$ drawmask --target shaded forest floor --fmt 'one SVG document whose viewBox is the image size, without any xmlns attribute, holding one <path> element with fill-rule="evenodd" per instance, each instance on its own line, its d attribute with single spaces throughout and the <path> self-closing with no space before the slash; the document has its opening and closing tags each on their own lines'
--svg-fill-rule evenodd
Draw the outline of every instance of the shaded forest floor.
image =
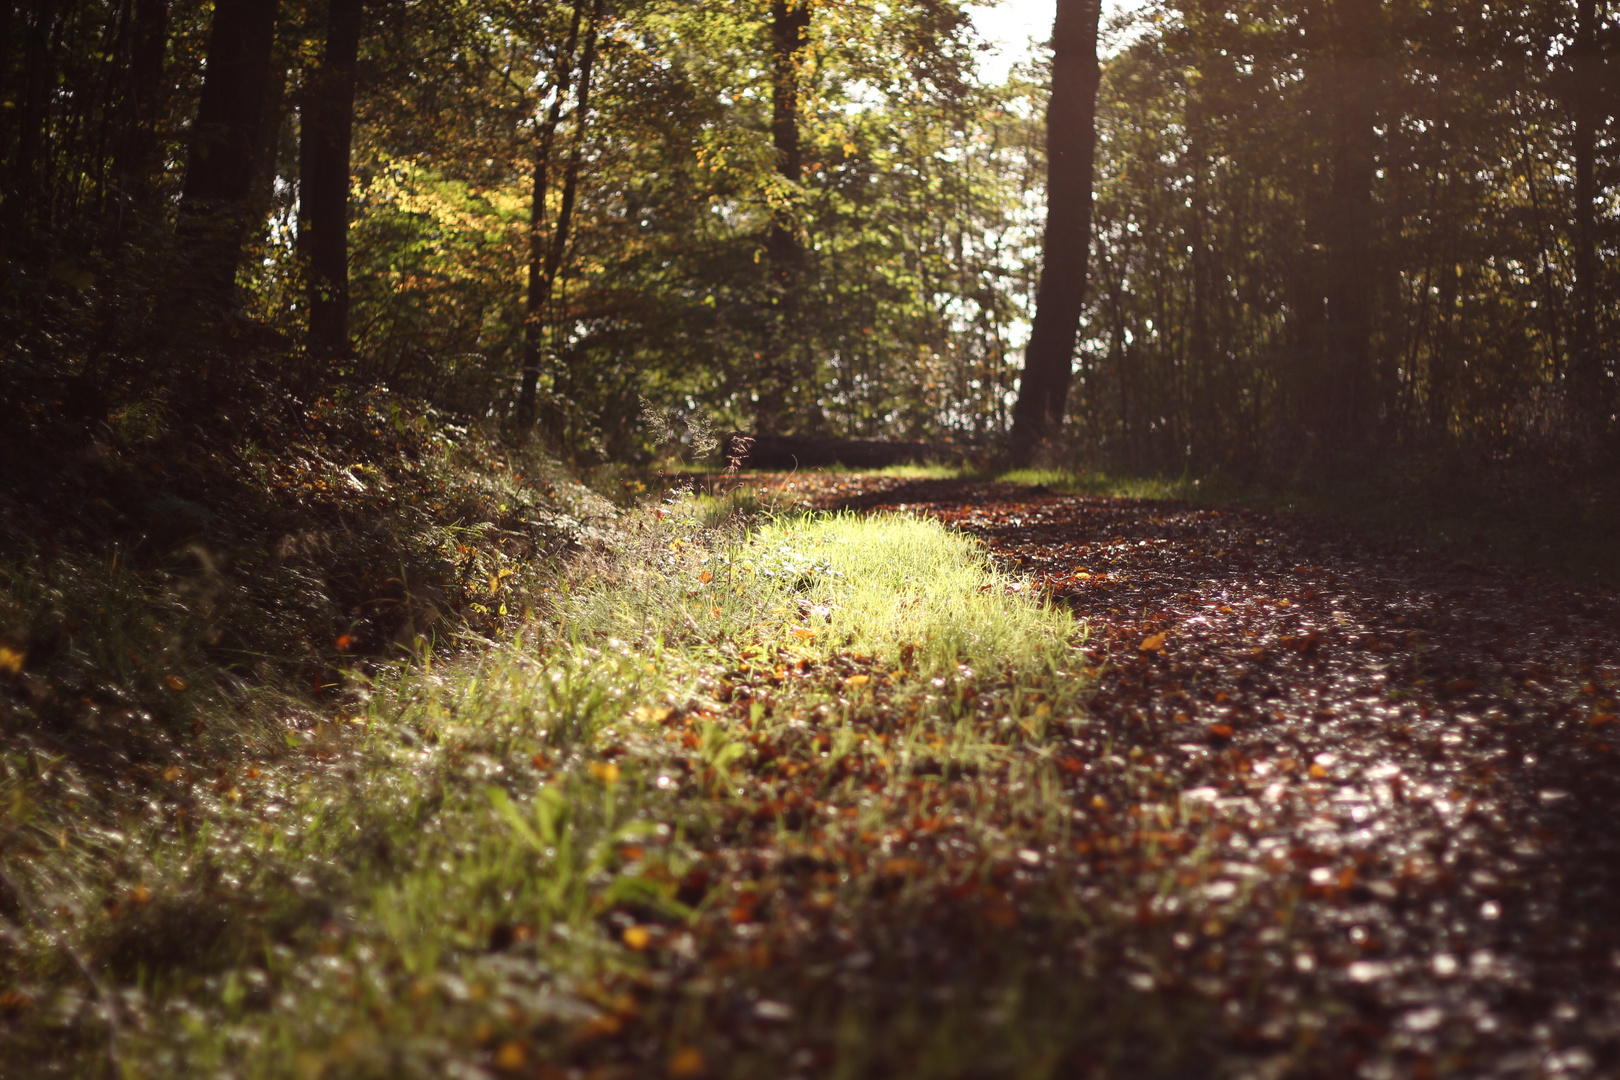
<svg viewBox="0 0 1620 1080">
<path fill-rule="evenodd" d="M 1611 591 L 1451 560 L 1306 519 L 984 481 L 810 474 L 757 477 L 721 498 L 682 497 L 634 514 L 528 593 L 536 621 L 500 641 L 471 642 L 461 658 L 356 674 L 334 714 L 248 759 L 134 763 L 96 821 L 71 824 L 99 781 L 69 754 L 8 764 L 7 885 L 50 902 L 0 910 L 14 976 L 0 988 L 6 1075 L 90 1075 L 105 1062 L 129 1075 L 668 1077 L 1257 1077 L 1608 1076 L 1620 1068 L 1620 845 L 1606 815 L 1619 796 L 1620 599 Z M 786 515 L 743 523 L 762 502 Z"/>
</svg>

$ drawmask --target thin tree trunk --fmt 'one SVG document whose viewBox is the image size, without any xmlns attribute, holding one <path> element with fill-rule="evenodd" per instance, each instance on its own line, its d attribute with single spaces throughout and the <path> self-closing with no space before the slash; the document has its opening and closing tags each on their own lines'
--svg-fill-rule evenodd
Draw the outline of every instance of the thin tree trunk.
<svg viewBox="0 0 1620 1080">
<path fill-rule="evenodd" d="M 778 208 L 772 212 L 766 244 L 769 278 L 760 394 L 756 411 L 756 429 L 763 434 L 776 431 L 794 378 L 790 353 L 804 258 L 793 210 Z M 811 17 L 808 0 L 773 0 L 771 11 L 772 74 L 772 139 L 778 176 L 795 190 L 802 180 L 802 154 L 799 136 L 798 78 L 800 62 Z"/>
<path fill-rule="evenodd" d="M 1101 0 L 1058 0 L 1053 35 L 1053 84 L 1047 112 L 1047 215 L 1043 240 L 1043 262 L 1038 286 L 1036 311 L 1020 386 L 1009 447 L 1012 462 L 1027 465 L 1062 424 L 1072 372 L 1072 363 L 1085 296 L 1092 203 L 1092 176 L 1095 147 L 1095 104 L 1100 75 L 1096 49 Z"/>
<path fill-rule="evenodd" d="M 233 303 L 235 281 L 248 222 L 256 160 L 261 147 L 278 0 L 218 0 L 211 28 L 204 79 L 193 129 L 180 208 L 180 235 L 193 254 L 192 264 L 198 301 L 227 308 Z"/>
<path fill-rule="evenodd" d="M 1214 370 L 1214 353 L 1209 319 L 1211 254 L 1207 233 L 1209 211 L 1206 174 L 1209 164 L 1206 148 L 1207 136 L 1201 92 L 1196 84 L 1188 87 L 1187 117 L 1189 166 L 1192 173 L 1192 186 L 1188 240 L 1191 265 L 1190 359 L 1192 368 L 1190 383 L 1196 389 L 1196 400 L 1193 404 L 1199 415 L 1190 419 L 1197 451 L 1205 452 L 1221 443 L 1218 385 L 1222 374 Z"/>
<path fill-rule="evenodd" d="M 120 126 L 114 145 L 114 184 L 120 222 L 125 210 L 143 210 L 150 197 L 157 156 L 157 116 L 163 88 L 164 55 L 168 34 L 169 0 L 134 0 L 133 24 L 129 49 L 129 68 Z"/>
<path fill-rule="evenodd" d="M 45 116 L 50 82 L 53 76 L 50 45 L 52 26 L 60 17 L 50 0 L 36 0 L 25 28 L 18 36 L 24 39 L 23 50 L 21 98 L 18 114 L 16 148 L 9 164 L 6 197 L 0 207 L 0 236 L 24 225 L 32 215 L 39 192 Z"/>
<path fill-rule="evenodd" d="M 1332 259 L 1327 300 L 1328 340 L 1323 398 L 1317 403 L 1318 433 L 1337 448 L 1356 447 L 1367 438 L 1375 406 L 1371 348 L 1373 285 L 1372 239 L 1375 227 L 1372 188 L 1376 165 L 1378 116 L 1383 75 L 1381 61 L 1383 11 L 1380 0 L 1336 0 L 1331 9 L 1336 123 L 1328 232 Z"/>
<path fill-rule="evenodd" d="M 528 303 L 538 316 L 549 303 L 569 244 L 572 216 L 577 194 L 578 177 L 583 156 L 593 68 L 605 0 L 595 0 L 587 27 L 580 65 L 575 111 L 573 141 L 565 169 L 557 219 L 550 247 L 546 254 L 537 292 L 531 290 Z M 518 422 L 520 432 L 526 432 L 533 424 L 535 408 L 535 386 L 526 370 L 519 406 Z M 536 382 L 539 370 L 537 364 L 534 371 Z"/>
<path fill-rule="evenodd" d="M 1580 425 L 1595 432 L 1604 414 L 1604 383 L 1596 323 L 1596 282 L 1598 267 L 1595 238 L 1596 208 L 1595 146 L 1600 119 L 1598 97 L 1600 89 L 1597 73 L 1601 61 L 1597 43 L 1598 13 L 1596 0 L 1579 0 L 1574 50 L 1574 187 L 1573 226 L 1575 291 L 1574 333 L 1569 382 Z"/>
<path fill-rule="evenodd" d="M 531 204 L 528 239 L 528 268 L 524 322 L 522 378 L 517 410 L 517 426 L 520 433 L 526 433 L 534 424 L 544 325 L 543 314 L 548 292 L 544 269 L 547 246 L 543 230 L 550 158 L 563 103 L 570 88 L 575 51 L 583 12 L 583 0 L 576 0 L 566 45 L 558 57 L 554 77 L 554 94 L 543 123 L 533 164 Z"/>
<path fill-rule="evenodd" d="M 335 359 L 349 355 L 348 311 L 349 307 L 347 233 L 351 148 L 357 64 L 363 17 L 363 0 L 328 0 L 325 53 L 304 98 L 301 121 L 298 249 L 303 267 L 309 318 L 308 352 L 316 359 Z"/>
</svg>

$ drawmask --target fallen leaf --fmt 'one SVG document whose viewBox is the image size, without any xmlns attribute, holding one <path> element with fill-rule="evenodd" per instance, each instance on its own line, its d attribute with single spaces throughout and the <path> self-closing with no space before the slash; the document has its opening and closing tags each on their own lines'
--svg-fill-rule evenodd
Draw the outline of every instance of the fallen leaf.
<svg viewBox="0 0 1620 1080">
<path fill-rule="evenodd" d="M 652 933 L 643 925 L 633 925 L 624 930 L 622 936 L 624 943 L 634 950 L 639 951 L 645 950 L 652 941 Z"/>
<path fill-rule="evenodd" d="M 712 581 L 712 572 L 705 570 L 699 574 L 699 582 L 706 584 Z"/>
<path fill-rule="evenodd" d="M 620 768 L 616 762 L 591 762 L 588 767 L 592 776 L 605 784 L 616 784 L 620 778 Z"/>
<path fill-rule="evenodd" d="M 805 627 L 794 626 L 789 628 L 789 633 L 800 640 L 805 641 L 811 640 L 815 635 L 815 631 Z"/>
<path fill-rule="evenodd" d="M 180 677 L 173 674 L 169 674 L 164 677 L 165 684 L 173 691 L 180 692 L 187 690 L 187 683 Z"/>
<path fill-rule="evenodd" d="M 1139 650 L 1143 652 L 1157 652 L 1162 650 L 1165 644 L 1166 638 L 1166 634 L 1162 632 L 1150 636 L 1144 639 L 1139 646 Z"/>
<path fill-rule="evenodd" d="M 516 1070 L 522 1067 L 526 1060 L 526 1051 L 524 1046 L 519 1040 L 507 1040 L 495 1054 L 494 1063 L 498 1069 L 509 1071 Z"/>
<path fill-rule="evenodd" d="M 674 1080 L 689 1080 L 703 1074 L 706 1069 L 706 1061 L 700 1050 L 695 1047 L 687 1046 L 677 1049 L 670 1057 L 667 1068 L 668 1075 Z"/>
<path fill-rule="evenodd" d="M 24 653 L 16 649 L 6 646 L 0 646 L 0 672 L 13 675 L 18 674 L 22 671 L 26 657 Z"/>
<path fill-rule="evenodd" d="M 864 686 L 870 681 L 870 676 L 863 674 L 849 676 L 845 681 L 844 686 L 852 688 L 858 688 Z"/>
</svg>

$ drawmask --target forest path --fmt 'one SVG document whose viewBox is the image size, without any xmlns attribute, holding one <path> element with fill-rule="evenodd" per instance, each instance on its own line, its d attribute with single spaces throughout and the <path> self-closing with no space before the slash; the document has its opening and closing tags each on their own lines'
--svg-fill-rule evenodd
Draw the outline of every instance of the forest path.
<svg viewBox="0 0 1620 1080">
<path fill-rule="evenodd" d="M 764 485 L 818 507 L 909 511 L 933 516 L 982 539 L 996 558 L 1089 624 L 1088 658 L 1099 676 L 1091 711 L 1110 736 L 1113 753 L 1073 769 L 1076 806 L 1091 816 L 1098 840 L 1079 839 L 1078 889 L 1098 902 L 1135 897 L 1141 939 L 1114 952 L 1136 990 L 1184 991 L 1222 1003 L 1224 1044 L 1252 1057 L 1261 1074 L 1331 1076 L 1620 1076 L 1620 833 L 1612 819 L 1620 800 L 1620 598 L 1614 593 L 1461 562 L 1355 535 L 1336 525 L 1170 502 L 1078 496 L 994 483 L 805 475 L 766 479 Z M 1174 870 L 1180 852 L 1180 882 L 1145 897 L 1120 879 Z M 1163 824 L 1179 804 L 1182 825 Z"/>
</svg>

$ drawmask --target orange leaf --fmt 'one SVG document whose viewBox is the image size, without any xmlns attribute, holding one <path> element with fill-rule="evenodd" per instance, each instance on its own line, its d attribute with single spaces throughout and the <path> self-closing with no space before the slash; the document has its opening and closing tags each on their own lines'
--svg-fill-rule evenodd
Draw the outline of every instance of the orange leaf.
<svg viewBox="0 0 1620 1080">
<path fill-rule="evenodd" d="M 169 674 L 164 677 L 165 684 L 171 689 L 176 692 L 180 692 L 187 689 L 187 683 L 181 678 L 173 674 Z"/>
<path fill-rule="evenodd" d="M 863 674 L 849 676 L 845 681 L 845 687 L 858 688 L 864 686 L 870 681 L 870 676 Z"/>
<path fill-rule="evenodd" d="M 1145 652 L 1157 652 L 1162 650 L 1165 644 L 1166 638 L 1166 634 L 1162 632 L 1150 636 L 1144 639 L 1139 646 L 1139 650 Z"/>
<path fill-rule="evenodd" d="M 807 641 L 811 639 L 815 636 L 815 632 L 808 628 L 795 626 L 789 628 L 789 633 L 795 637 L 803 641 Z"/>
<path fill-rule="evenodd" d="M 0 646 L 0 672 L 15 675 L 22 671 L 26 657 L 23 652 L 6 646 Z"/>
<path fill-rule="evenodd" d="M 652 938 L 651 932 L 644 926 L 634 925 L 625 929 L 622 936 L 625 943 L 632 949 L 639 951 L 646 949 L 651 942 Z"/>
<path fill-rule="evenodd" d="M 705 570 L 699 574 L 699 582 L 706 584 L 712 581 L 712 572 Z"/>
<path fill-rule="evenodd" d="M 500 1047 L 494 1058 L 494 1063 L 498 1069 L 509 1071 L 516 1070 L 522 1067 L 526 1060 L 526 1052 L 522 1043 L 516 1040 L 509 1040 Z"/>
<path fill-rule="evenodd" d="M 703 1055 L 697 1047 L 687 1046 L 676 1050 L 669 1059 L 667 1070 L 671 1080 L 690 1080 L 703 1074 L 706 1069 L 706 1063 Z"/>
<path fill-rule="evenodd" d="M 1216 737 L 1225 738 L 1231 738 L 1235 730 L 1229 725 L 1224 723 L 1215 723 L 1208 726 L 1208 730 L 1209 734 Z"/>
<path fill-rule="evenodd" d="M 1617 718 L 1614 714 L 1604 713 L 1594 713 L 1588 722 L 1593 726 L 1616 722 Z"/>
</svg>

